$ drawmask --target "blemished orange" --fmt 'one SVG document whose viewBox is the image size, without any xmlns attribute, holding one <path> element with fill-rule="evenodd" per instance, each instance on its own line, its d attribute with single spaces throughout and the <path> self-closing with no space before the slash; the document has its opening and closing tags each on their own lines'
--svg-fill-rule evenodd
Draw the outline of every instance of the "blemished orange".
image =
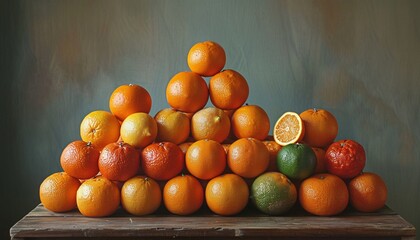
<svg viewBox="0 0 420 240">
<path fill-rule="evenodd" d="M 228 137 L 231 125 L 230 120 L 226 113 L 222 110 L 217 108 L 212 107 L 208 107 L 197 112 L 193 115 L 191 122 L 191 133 L 195 140 L 209 139 L 214 140 L 220 143 L 224 141 Z"/>
<path fill-rule="evenodd" d="M 109 107 L 111 112 L 122 122 L 125 118 L 134 113 L 139 112 L 149 113 L 152 105 L 152 100 L 150 95 L 148 91 L 144 87 L 134 84 L 130 84 L 126 85 L 122 85 L 116 88 L 111 95 L 109 101 Z"/>
<path fill-rule="evenodd" d="M 128 213 L 139 216 L 146 215 L 150 214 L 154 212 L 159 208 L 162 201 L 162 193 L 159 184 L 154 180 L 148 177 L 144 176 L 135 176 L 124 183 L 121 190 L 121 205 Z"/>
<path fill-rule="evenodd" d="M 209 87 L 210 99 L 214 106 L 221 109 L 225 110 L 229 110 L 236 109 L 242 106 L 246 101 L 248 97 L 249 93 L 249 87 L 246 80 L 239 72 L 232 70 L 228 69 L 221 72 L 213 76 L 209 81 Z"/>
<path fill-rule="evenodd" d="M 185 141 L 189 137 L 190 133 L 190 119 L 183 113 L 171 108 L 167 108 L 160 111 L 156 114 L 154 118 L 157 124 L 158 129 L 156 141 L 161 142 L 166 142 L 164 141 L 172 142 L 176 144 L 179 144 Z"/>
<path fill-rule="evenodd" d="M 106 178 L 113 181 L 119 181 L 123 182 L 129 179 L 137 174 L 139 170 L 140 164 L 140 157 L 139 153 L 135 148 L 128 144 L 123 142 L 119 142 L 117 143 L 112 143 L 105 146 L 100 154 L 98 163 L 101 174 Z"/>
<path fill-rule="evenodd" d="M 118 208 L 120 203 L 120 191 L 116 184 L 112 182 L 104 177 L 97 177 L 95 178 L 89 179 L 83 182 L 77 191 L 77 206 L 82 215 L 89 217 L 103 217 L 112 215 Z"/>
<path fill-rule="evenodd" d="M 156 139 L 158 132 L 158 126 L 154 118 L 152 118 L 149 114 L 140 112 L 142 113 L 136 113 L 132 114 L 125 119 L 122 124 L 120 130 L 121 138 L 124 142 L 129 144 L 137 148 L 143 148 L 151 143 Z"/>
<path fill-rule="evenodd" d="M 183 112 L 190 113 L 195 112 L 203 108 L 206 104 L 208 100 L 209 92 L 207 85 L 204 79 L 199 75 L 193 72 L 180 72 L 173 76 L 167 85 L 166 92 L 166 98 L 169 105 L 173 108 Z"/>
<path fill-rule="evenodd" d="M 226 216 L 233 215 L 240 213 L 246 206 L 248 202 L 249 196 L 249 189 L 247 183 L 238 175 L 229 173 L 214 178 L 209 181 L 206 187 L 205 193 L 205 197 L 207 204 L 211 211 L 217 214 Z"/>
<path fill-rule="evenodd" d="M 252 178 L 256 177 L 262 173 L 266 170 L 269 164 L 269 152 L 265 144 L 257 139 L 251 138 L 241 138 L 236 141 L 230 145 L 227 156 L 227 162 L 230 169 L 236 174 L 245 178 Z"/>
<path fill-rule="evenodd" d="M 44 207 L 49 210 L 55 212 L 66 212 L 74 209 L 77 207 L 76 202 L 76 193 L 80 185 L 80 181 L 64 172 L 59 172 L 51 175 L 44 179 L 40 186 L 39 190 L 39 194 L 40 200 Z"/>
<path fill-rule="evenodd" d="M 278 119 L 274 126 L 273 133 L 274 140 L 281 146 L 285 146 L 289 144 L 300 142 L 303 138 L 305 133 L 305 126 L 302 120 L 298 114 L 294 112 L 286 112 Z"/>
<path fill-rule="evenodd" d="M 186 166 L 189 172 L 194 176 L 200 179 L 204 180 L 208 180 L 213 178 L 222 174 L 225 169 L 226 165 L 226 154 L 223 146 L 219 143 L 213 140 L 206 139 L 204 140 L 200 140 L 192 144 L 188 149 L 186 153 L 185 160 Z"/>
<path fill-rule="evenodd" d="M 326 152 L 324 149 L 315 147 L 312 147 L 312 149 L 314 152 L 316 156 L 317 161 L 316 166 L 314 173 L 316 174 L 321 173 L 325 173 L 327 172 L 326 161 Z"/>
<path fill-rule="evenodd" d="M 182 151 L 179 146 L 173 143 L 169 142 L 160 142 L 151 144 L 142 150 L 142 158 L 141 165 L 143 170 L 146 175 L 156 180 L 168 180 L 176 176 L 183 170 L 184 166 L 184 155 Z"/>
<path fill-rule="evenodd" d="M 385 183 L 381 177 L 377 174 L 368 172 L 364 172 L 352 179 L 348 185 L 349 192 L 350 196 L 350 202 L 353 207 L 357 210 L 363 212 L 374 212 L 384 207 L 387 199 L 387 188 Z"/>
<path fill-rule="evenodd" d="M 231 126 L 233 129 L 234 135 L 238 138 L 255 138 L 262 141 L 267 137 L 270 129 L 270 122 L 269 118 L 267 114 L 261 107 L 254 105 L 246 105 L 237 109 L 233 114 L 231 120 Z"/>
<path fill-rule="evenodd" d="M 115 142 L 119 139 L 120 131 L 120 124 L 117 118 L 109 112 L 105 111 L 97 110 L 99 111 L 94 111 L 85 116 L 80 125 L 80 135 L 82 140 L 86 142 L 92 142 L 93 146 L 100 150 L 106 145 L 110 143 Z"/>
<path fill-rule="evenodd" d="M 73 177 L 80 179 L 87 179 L 95 176 L 99 171 L 98 162 L 100 151 L 94 148 L 90 142 L 87 143 L 81 140 L 77 140 L 70 143 L 64 148 L 60 157 L 60 162 L 61 166 L 66 173 Z"/>
<path fill-rule="evenodd" d="M 304 180 L 301 184 L 299 190 L 299 200 L 302 207 L 308 212 L 315 215 L 324 216 L 329 216 L 336 215 L 340 213 L 345 210 L 348 204 L 349 200 L 349 195 L 347 187 L 344 181 L 340 178 L 334 175 L 330 174 L 318 174 Z"/>
<path fill-rule="evenodd" d="M 215 42 L 211 41 L 200 42 L 193 45 L 189 51 L 187 59 L 187 63 L 192 72 L 194 72 L 202 76 L 212 76 L 221 71 L 226 63 L 226 55 L 224 50 L 221 45 Z"/>
<path fill-rule="evenodd" d="M 276 172 L 278 171 L 277 164 L 277 155 L 280 150 L 281 150 L 282 146 L 276 143 L 275 141 L 271 140 L 264 140 L 266 141 L 262 141 L 267 148 L 269 153 L 269 164 L 266 171 L 269 172 Z"/>
<path fill-rule="evenodd" d="M 305 134 L 303 140 L 304 142 L 313 147 L 318 147 L 322 148 L 327 146 L 331 144 L 335 139 L 338 133 L 338 124 L 336 119 L 334 115 L 326 110 L 313 108 L 306 110 L 300 114 L 300 116 L 305 126 Z"/>
<path fill-rule="evenodd" d="M 203 203 L 204 199 L 204 192 L 203 188 L 201 184 L 197 179 L 190 175 L 180 175 L 182 176 L 177 176 L 169 180 L 165 185 L 163 191 L 163 198 L 164 204 L 168 211 L 174 214 L 181 215 L 189 215 L 195 212 L 200 209 Z"/>
</svg>

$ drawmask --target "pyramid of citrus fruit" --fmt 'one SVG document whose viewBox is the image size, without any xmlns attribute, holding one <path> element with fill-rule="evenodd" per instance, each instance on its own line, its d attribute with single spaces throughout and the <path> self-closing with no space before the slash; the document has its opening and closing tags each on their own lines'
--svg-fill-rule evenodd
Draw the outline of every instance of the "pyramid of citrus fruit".
<svg viewBox="0 0 420 240">
<path fill-rule="evenodd" d="M 292 112 L 285 112 L 273 126 L 273 136 L 268 136 L 271 127 L 269 117 L 261 106 L 245 104 L 250 90 L 246 79 L 240 72 L 230 69 L 225 69 L 226 57 L 224 49 L 216 42 L 206 41 L 194 45 L 187 54 L 187 62 L 190 70 L 174 74 L 163 90 L 169 107 L 160 110 L 154 116 L 150 115 L 153 99 L 144 87 L 134 84 L 121 85 L 109 95 L 109 111 L 95 110 L 85 116 L 80 125 L 80 139 L 70 143 L 63 149 L 60 159 L 63 172 L 52 174 L 42 182 L 39 191 L 40 199 L 45 208 L 55 212 L 66 212 L 77 208 L 86 217 L 100 217 L 112 215 L 120 206 L 128 213 L 139 216 L 151 214 L 163 205 L 169 213 L 180 215 L 193 214 L 205 205 L 213 212 L 220 215 L 234 215 L 244 210 L 251 198 L 254 207 L 269 215 L 285 214 L 299 202 L 308 213 L 324 216 L 340 214 L 350 203 L 355 209 L 368 212 L 378 210 L 384 206 L 387 194 L 384 182 L 378 175 L 371 173 L 362 173 L 366 159 L 363 147 L 355 141 L 345 140 L 334 142 L 338 132 L 338 125 L 334 116 L 326 110 L 310 109 L 299 114 Z M 210 98 L 212 106 L 205 108 Z"/>
</svg>

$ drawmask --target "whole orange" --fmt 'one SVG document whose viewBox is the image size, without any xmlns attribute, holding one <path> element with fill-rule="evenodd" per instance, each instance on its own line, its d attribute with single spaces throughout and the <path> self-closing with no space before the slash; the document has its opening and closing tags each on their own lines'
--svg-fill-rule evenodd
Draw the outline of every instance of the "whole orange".
<svg viewBox="0 0 420 240">
<path fill-rule="evenodd" d="M 66 173 L 73 177 L 80 179 L 87 179 L 95 176 L 99 171 L 98 162 L 100 151 L 94 148 L 90 142 L 87 143 L 79 140 L 80 141 L 74 141 L 67 145 L 62 152 L 60 159 L 61 166 Z"/>
<path fill-rule="evenodd" d="M 217 43 L 212 41 L 201 42 L 197 43 L 191 47 L 188 54 L 187 61 L 189 68 L 194 72 L 203 76 L 212 76 L 221 71 L 224 66 L 226 61 L 226 57 L 224 49 Z"/>
<path fill-rule="evenodd" d="M 210 210 L 217 214 L 222 215 L 234 215 L 240 213 L 246 206 L 248 202 L 249 194 L 249 189 L 247 183 L 239 176 L 235 174 L 225 174 L 214 178 L 209 181 L 206 187 L 205 194 L 206 201 L 208 206 Z"/>
<path fill-rule="evenodd" d="M 226 165 L 226 154 L 224 149 L 222 145 L 214 140 L 207 140 L 200 140 L 192 144 L 187 150 L 185 158 L 186 166 L 189 172 L 194 176 L 200 179 L 207 180 L 211 179 L 223 173 L 225 169 Z"/>
<path fill-rule="evenodd" d="M 89 217 L 103 217 L 111 215 L 118 209 L 120 202 L 120 192 L 116 184 L 107 179 L 103 177 L 98 177 L 96 178 L 88 179 L 82 183 L 77 191 L 77 206 L 82 215 Z"/>
<path fill-rule="evenodd" d="M 342 179 L 334 175 L 330 174 L 318 174 L 304 180 L 301 184 L 299 190 L 299 200 L 301 205 L 306 211 L 315 215 L 324 216 L 329 216 L 338 214 L 342 212 L 347 207 L 349 199 L 349 195 L 348 190 L 346 185 Z"/>
<path fill-rule="evenodd" d="M 44 179 L 40 186 L 39 190 L 39 194 L 40 200 L 44 207 L 49 210 L 55 212 L 64 212 L 72 210 L 76 208 L 76 193 L 80 185 L 80 181 L 64 172 L 59 172 L 51 175 Z"/>
<path fill-rule="evenodd" d="M 80 133 L 82 140 L 86 142 L 91 142 L 99 151 L 106 145 L 110 143 L 115 142 L 119 139 L 120 131 L 120 124 L 118 120 L 115 116 L 108 112 L 99 110 L 100 111 L 94 111 L 85 116 L 80 125 Z"/>
<path fill-rule="evenodd" d="M 156 138 L 158 133 L 158 127 L 156 122 L 154 118 L 152 118 L 149 114 L 140 112 L 138 113 L 134 113 L 128 116 L 123 122 L 120 130 L 121 138 L 124 142 L 129 144 L 137 148 L 142 148 L 148 145 L 153 142 Z"/>
<path fill-rule="evenodd" d="M 222 110 L 217 108 L 212 107 L 208 107 L 199 111 L 195 113 L 191 121 L 191 131 L 192 135 L 196 140 L 209 139 L 214 140 L 220 143 L 224 141 L 228 137 L 230 129 L 231 123 L 230 125 L 230 120 L 226 113 Z"/>
<path fill-rule="evenodd" d="M 171 107 L 180 111 L 189 113 L 198 111 L 203 108 L 206 104 L 208 100 L 209 91 L 206 83 L 204 79 L 199 75 L 193 72 L 180 72 L 173 76 L 167 85 L 166 92 L 166 98 L 168 103 Z"/>
<path fill-rule="evenodd" d="M 124 183 L 121 190 L 121 202 L 122 206 L 128 213 L 139 216 L 150 214 L 156 211 L 160 206 L 162 199 L 162 195 L 160 187 L 158 183 L 154 180 L 148 177 L 142 176 L 135 176 Z"/>
<path fill-rule="evenodd" d="M 238 138 L 255 138 L 262 141 L 267 137 L 270 129 L 270 122 L 269 118 L 267 114 L 261 107 L 254 105 L 248 105 L 238 108 L 233 114 L 231 120 L 231 124 L 233 129 L 234 135 Z"/>
<path fill-rule="evenodd" d="M 179 144 L 185 141 L 189 137 L 190 133 L 190 119 L 186 115 L 179 111 L 169 108 L 167 108 L 160 111 L 156 114 L 154 118 L 156 121 L 158 129 L 157 134 L 157 141 L 162 142 L 166 141 L 176 143 L 174 144 Z"/>
<path fill-rule="evenodd" d="M 177 176 L 169 180 L 165 185 L 163 191 L 163 198 L 164 204 L 168 211 L 174 214 L 181 215 L 188 215 L 193 213 L 200 209 L 203 203 L 204 199 L 204 191 L 201 184 L 197 179 L 190 175 L 183 175 L 181 176 Z"/>
<path fill-rule="evenodd" d="M 304 142 L 313 147 L 325 147 L 331 144 L 335 139 L 337 135 L 338 131 L 338 124 L 336 119 L 333 114 L 326 110 L 313 108 L 314 109 L 309 109 L 301 113 L 300 116 L 305 126 L 305 134 L 303 140 Z"/>
<path fill-rule="evenodd" d="M 270 160 L 269 152 L 266 146 L 260 141 L 256 139 L 252 138 L 241 138 L 236 141 L 230 145 L 227 156 L 227 162 L 230 169 L 236 174 L 246 178 L 253 178 L 259 175 L 264 172 L 267 168 Z"/>
<path fill-rule="evenodd" d="M 350 196 L 350 202 L 353 207 L 357 210 L 363 212 L 374 212 L 384 207 L 387 199 L 387 188 L 385 183 L 382 178 L 378 174 L 366 172 L 359 175 L 352 179 L 348 185 L 349 192 Z"/>
<path fill-rule="evenodd" d="M 140 165 L 140 159 L 139 152 L 135 148 L 128 144 L 121 142 L 116 143 L 111 143 L 104 147 L 100 155 L 98 164 L 101 174 L 106 178 L 113 181 L 125 181 L 132 177 L 136 175 L 139 169 Z"/>
<path fill-rule="evenodd" d="M 244 104 L 248 97 L 249 93 L 249 88 L 246 80 L 241 74 L 236 71 L 228 69 L 230 70 L 223 70 L 222 72 L 218 73 L 211 78 L 209 82 L 209 90 L 211 102 L 218 108 L 226 110 L 236 109 L 240 107 Z"/>
<path fill-rule="evenodd" d="M 176 144 L 169 142 L 160 142 L 151 144 L 142 150 L 142 168 L 145 174 L 150 177 L 157 180 L 168 180 L 176 176 L 183 170 L 184 166 L 184 155 L 181 149 Z"/>
<path fill-rule="evenodd" d="M 109 101 L 109 107 L 111 112 L 122 122 L 125 118 L 134 113 L 139 112 L 149 113 L 152 105 L 152 101 L 151 97 L 149 93 L 146 89 L 141 86 L 134 84 L 130 84 L 126 85 L 122 85 L 116 88 L 111 95 Z"/>
</svg>

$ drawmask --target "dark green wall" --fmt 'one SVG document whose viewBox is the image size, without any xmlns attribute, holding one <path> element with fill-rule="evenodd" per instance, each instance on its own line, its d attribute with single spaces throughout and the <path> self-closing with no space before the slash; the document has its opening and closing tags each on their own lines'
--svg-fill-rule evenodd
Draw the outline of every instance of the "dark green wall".
<svg viewBox="0 0 420 240">
<path fill-rule="evenodd" d="M 312 107 L 325 108 L 334 113 L 339 121 L 339 138 L 350 138 L 364 144 L 367 154 L 367 170 L 382 175 L 389 188 L 388 205 L 419 228 L 420 224 L 418 204 L 420 200 L 420 126 L 418 122 L 420 112 L 420 1 L 225 1 L 192 1 L 13 1 L 2 3 L 1 28 L 1 80 L 2 112 L 1 116 L 2 190 L 2 232 L 5 237 L 10 226 L 38 204 L 38 186 L 47 175 L 60 170 L 59 157 L 62 149 L 70 142 L 79 138 L 79 124 L 86 113 L 98 109 L 108 109 L 108 98 L 114 88 L 124 83 L 137 83 L 147 88 L 153 97 L 152 115 L 167 105 L 164 93 L 166 84 L 176 72 L 188 70 L 186 59 L 189 48 L 196 42 L 210 40 L 218 42 L 225 48 L 227 55 L 226 67 L 240 71 L 247 79 L 250 86 L 249 103 L 259 105 L 265 109 L 273 122 L 285 111 L 299 112 Z"/>
</svg>

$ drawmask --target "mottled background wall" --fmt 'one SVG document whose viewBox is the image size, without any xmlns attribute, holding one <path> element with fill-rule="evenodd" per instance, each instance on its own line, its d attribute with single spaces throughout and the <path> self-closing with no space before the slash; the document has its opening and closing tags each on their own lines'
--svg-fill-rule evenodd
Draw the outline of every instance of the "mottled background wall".
<svg viewBox="0 0 420 240">
<path fill-rule="evenodd" d="M 226 67 L 240 71 L 247 79 L 251 89 L 248 102 L 262 106 L 268 113 L 273 123 L 284 111 L 300 111 L 314 107 L 328 109 L 336 115 L 340 128 L 338 138 L 353 138 L 365 146 L 368 160 L 366 170 L 376 172 L 383 176 L 389 187 L 388 205 L 419 228 L 420 173 L 420 94 L 420 1 L 206 1 L 10 1 L 1 3 L 1 37 L 1 162 L 2 236 L 6 236 L 10 226 L 39 203 L 38 186 L 47 175 L 60 170 L 59 157 L 62 149 L 70 142 L 79 138 L 79 125 L 84 115 L 93 110 L 108 109 L 108 97 L 114 88 L 125 83 L 141 84 L 148 89 L 153 99 L 152 115 L 168 106 L 164 94 L 166 83 L 177 72 L 187 70 L 186 57 L 189 48 L 198 41 L 211 40 L 218 42 L 225 48 L 227 55 Z"/>
</svg>

